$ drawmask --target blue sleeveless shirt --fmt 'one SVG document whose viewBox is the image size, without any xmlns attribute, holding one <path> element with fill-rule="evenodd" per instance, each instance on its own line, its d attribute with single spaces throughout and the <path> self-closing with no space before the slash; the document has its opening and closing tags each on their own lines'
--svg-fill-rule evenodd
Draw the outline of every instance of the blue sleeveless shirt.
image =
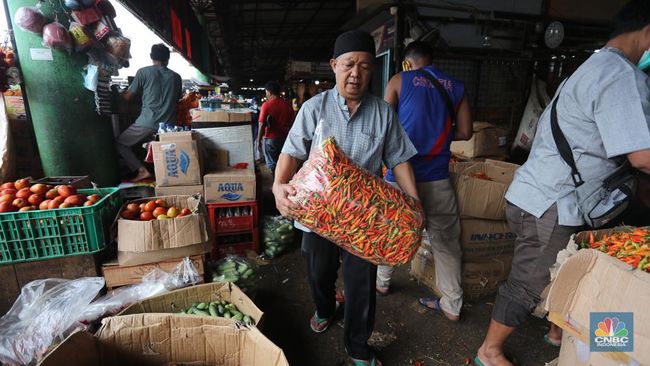
<svg viewBox="0 0 650 366">
<path fill-rule="evenodd" d="M 448 168 L 450 157 L 450 145 L 455 132 L 451 125 L 451 118 L 444 101 L 435 87 L 429 80 L 418 71 L 407 71 L 401 73 L 402 81 L 398 107 L 397 109 L 399 120 L 410 139 L 418 150 L 418 154 L 409 160 L 412 166 L 417 182 L 427 182 L 449 178 Z M 457 112 L 464 93 L 464 85 L 458 80 L 428 65 L 422 70 L 436 77 L 447 91 Z M 388 170 L 386 180 L 394 183 L 395 179 L 392 170 Z"/>
</svg>

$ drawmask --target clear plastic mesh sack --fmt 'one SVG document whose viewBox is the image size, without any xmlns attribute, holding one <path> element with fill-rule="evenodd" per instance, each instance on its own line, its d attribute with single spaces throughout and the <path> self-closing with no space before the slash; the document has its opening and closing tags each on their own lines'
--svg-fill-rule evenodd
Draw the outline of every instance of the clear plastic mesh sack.
<svg viewBox="0 0 650 366">
<path fill-rule="evenodd" d="M 290 248 L 294 241 L 294 231 L 293 222 L 281 216 L 264 216 L 263 219 L 262 230 L 264 246 L 264 254 L 270 258 L 274 258 L 283 253 L 289 248 Z"/>
<path fill-rule="evenodd" d="M 48 279 L 32 281 L 23 287 L 20 295 L 8 313 L 0 319 L 0 363 L 10 365 L 29 364 L 45 354 L 48 349 L 54 342 L 63 340 L 67 332 L 74 324 L 81 310 L 85 308 L 97 295 L 104 286 L 104 279 L 100 277 L 90 277 L 73 280 L 55 279 Z"/>
<path fill-rule="evenodd" d="M 390 185 L 375 175 L 359 167 L 340 150 L 333 138 L 329 136 L 321 145 L 313 150 L 308 159 L 289 184 L 295 188 L 298 193 L 288 198 L 301 207 L 296 212 L 298 222 L 353 254 L 378 265 L 395 265 L 408 263 L 415 254 L 420 244 L 424 225 L 424 213 L 418 201 Z"/>
<path fill-rule="evenodd" d="M 230 282 L 234 283 L 249 295 L 255 292 L 259 278 L 258 275 L 258 266 L 248 259 L 238 256 L 232 255 L 213 263 L 209 264 L 209 269 L 212 276 L 212 282 Z"/>
</svg>

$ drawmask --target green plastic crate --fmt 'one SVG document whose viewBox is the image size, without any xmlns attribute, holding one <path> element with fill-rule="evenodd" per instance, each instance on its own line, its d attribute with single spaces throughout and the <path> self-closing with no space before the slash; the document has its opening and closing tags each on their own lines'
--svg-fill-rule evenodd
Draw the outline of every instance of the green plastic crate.
<svg viewBox="0 0 650 366">
<path fill-rule="evenodd" d="M 100 188 L 96 189 L 80 189 L 79 192 L 88 195 L 96 193 L 103 197 L 92 206 L 77 207 L 61 209 L 6 213 L 0 214 L 0 265 L 94 253 L 103 250 L 109 240 L 109 233 L 110 227 L 121 205 L 121 200 L 118 188 Z"/>
</svg>

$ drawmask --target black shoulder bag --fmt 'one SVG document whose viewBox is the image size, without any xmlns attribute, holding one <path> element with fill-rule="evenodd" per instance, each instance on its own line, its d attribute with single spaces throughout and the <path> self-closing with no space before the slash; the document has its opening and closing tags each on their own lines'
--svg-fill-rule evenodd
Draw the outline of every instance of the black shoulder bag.
<svg viewBox="0 0 650 366">
<path fill-rule="evenodd" d="M 559 93 L 553 102 L 551 110 L 551 126 L 553 138 L 562 158 L 571 169 L 571 174 L 575 189 L 579 210 L 588 226 L 597 228 L 606 224 L 619 215 L 626 209 L 634 195 L 637 184 L 636 170 L 632 167 L 627 159 L 610 174 L 605 177 L 600 177 L 584 182 L 579 172 L 576 165 L 571 148 L 559 125 L 556 108 L 560 93 Z"/>
<path fill-rule="evenodd" d="M 452 101 L 447 91 L 441 83 L 434 76 L 427 72 L 421 69 L 416 70 L 422 75 L 426 77 L 436 88 L 441 96 L 451 117 L 452 125 L 456 125 L 456 112 Z"/>
</svg>

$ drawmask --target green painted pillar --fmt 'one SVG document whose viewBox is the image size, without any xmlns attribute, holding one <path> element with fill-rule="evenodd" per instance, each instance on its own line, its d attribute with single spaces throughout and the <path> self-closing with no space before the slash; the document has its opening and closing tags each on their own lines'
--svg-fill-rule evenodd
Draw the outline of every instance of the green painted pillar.
<svg viewBox="0 0 650 366">
<path fill-rule="evenodd" d="M 110 118 L 98 115 L 95 110 L 94 93 L 84 88 L 82 70 L 87 63 L 86 53 L 74 53 L 70 55 L 66 51 L 52 50 L 53 61 L 32 60 L 29 49 L 44 49 L 41 35 L 26 32 L 15 25 L 14 14 L 20 6 L 35 6 L 36 0 L 6 0 L 15 38 L 16 48 L 25 87 L 25 93 L 30 111 L 43 168 L 46 176 L 89 175 L 93 181 L 101 186 L 112 186 L 117 184 L 119 180 L 116 155 Z M 42 9 L 48 21 L 54 21 L 55 11 L 59 11 L 59 22 L 68 27 L 68 20 L 58 8 L 52 9 L 48 2 L 43 2 Z M 63 1 L 52 1 L 58 6 Z"/>
</svg>

